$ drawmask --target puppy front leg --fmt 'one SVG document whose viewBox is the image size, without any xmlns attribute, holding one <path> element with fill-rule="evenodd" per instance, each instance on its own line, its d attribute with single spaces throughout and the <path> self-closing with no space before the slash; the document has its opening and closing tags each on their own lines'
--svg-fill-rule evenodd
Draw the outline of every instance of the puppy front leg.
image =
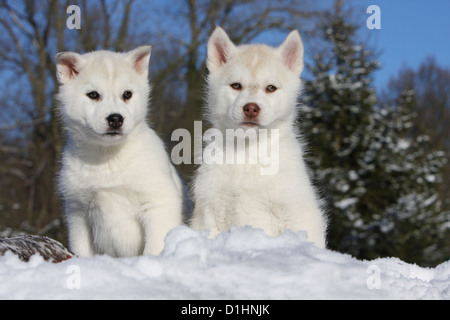
<svg viewBox="0 0 450 320">
<path fill-rule="evenodd" d="M 203 207 L 196 203 L 196 206 L 191 224 L 191 227 L 196 230 L 209 230 L 209 234 L 208 238 L 212 239 L 216 237 L 220 232 L 228 229 L 229 225 L 226 220 L 227 214 L 223 206 L 213 206 Z"/>
<path fill-rule="evenodd" d="M 78 206 L 73 206 L 67 206 L 66 213 L 68 222 L 69 244 L 70 250 L 78 256 L 83 257 L 90 257 L 94 255 L 94 252 L 91 229 L 86 217 L 86 213 Z"/>
<path fill-rule="evenodd" d="M 141 218 L 143 223 L 145 238 L 144 255 L 159 255 L 164 248 L 166 235 L 169 231 L 182 224 L 182 205 L 180 196 L 175 198 L 170 198 L 160 199 L 160 206 L 154 205 L 150 208 L 145 209 Z"/>
<path fill-rule="evenodd" d="M 300 231 L 307 231 L 308 241 L 313 242 L 317 247 L 322 248 L 326 248 L 326 219 L 320 208 L 315 204 L 315 200 L 308 203 L 307 199 L 299 205 L 294 205 L 290 207 L 287 207 L 287 212 L 293 213 L 297 213 L 299 215 L 287 217 L 287 229 L 295 232 Z"/>
</svg>

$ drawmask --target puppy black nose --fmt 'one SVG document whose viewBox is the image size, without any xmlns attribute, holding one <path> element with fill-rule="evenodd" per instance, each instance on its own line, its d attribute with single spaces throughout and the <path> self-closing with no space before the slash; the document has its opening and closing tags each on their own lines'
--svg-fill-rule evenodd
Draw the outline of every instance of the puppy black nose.
<svg viewBox="0 0 450 320">
<path fill-rule="evenodd" d="M 112 114 L 107 117 L 107 119 L 110 129 L 118 129 L 122 127 L 124 120 L 123 116 L 119 114 Z"/>
</svg>

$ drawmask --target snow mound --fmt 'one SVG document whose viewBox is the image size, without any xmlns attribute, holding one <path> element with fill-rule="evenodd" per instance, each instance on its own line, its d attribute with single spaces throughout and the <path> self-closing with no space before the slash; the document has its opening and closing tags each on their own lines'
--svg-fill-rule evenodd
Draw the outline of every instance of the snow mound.
<svg viewBox="0 0 450 320">
<path fill-rule="evenodd" d="M 236 299 L 413 299 L 450 299 L 450 260 L 432 269 L 408 264 L 396 258 L 387 258 L 370 261 L 360 261 L 348 255 L 318 248 L 306 241 L 306 234 L 287 232 L 277 238 L 269 238 L 262 231 L 248 227 L 234 228 L 229 232 L 220 234 L 216 239 L 208 239 L 206 232 L 199 232 L 186 227 L 178 227 L 167 235 L 166 247 L 160 256 L 145 256 L 119 259 L 106 256 L 96 256 L 92 258 L 73 258 L 58 264 L 47 263 L 40 255 L 34 255 L 27 264 L 11 253 L 6 253 L 0 260 L 0 299 Z"/>
</svg>

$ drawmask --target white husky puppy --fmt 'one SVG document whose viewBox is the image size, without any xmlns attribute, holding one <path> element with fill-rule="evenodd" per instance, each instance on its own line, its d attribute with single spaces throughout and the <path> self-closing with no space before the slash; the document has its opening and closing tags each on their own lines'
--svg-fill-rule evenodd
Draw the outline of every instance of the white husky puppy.
<svg viewBox="0 0 450 320">
<path fill-rule="evenodd" d="M 73 52 L 59 53 L 56 57 L 58 78 L 61 84 L 59 95 L 61 115 L 67 132 L 67 144 L 63 152 L 62 167 L 59 178 L 59 189 L 64 199 L 68 225 L 70 249 L 79 256 L 91 256 L 95 254 L 106 254 L 117 257 L 160 253 L 164 246 L 165 237 L 169 230 L 182 223 L 182 184 L 168 158 L 163 143 L 146 122 L 147 104 L 149 97 L 148 68 L 151 51 L 151 46 L 143 46 L 127 53 L 118 53 L 106 51 L 97 51 L 81 55 Z"/>
<path fill-rule="evenodd" d="M 269 165 L 260 159 L 254 162 L 248 155 L 246 164 L 224 163 L 204 160 L 197 173 L 193 188 L 195 205 L 192 226 L 197 229 L 210 229 L 210 237 L 228 229 L 233 225 L 248 225 L 262 229 L 270 236 L 280 235 L 286 230 L 305 230 L 308 234 L 308 239 L 320 247 L 325 247 L 326 220 L 318 202 L 318 198 L 312 186 L 304 163 L 302 146 L 295 128 L 295 121 L 297 114 L 297 100 L 301 87 L 300 75 L 303 68 L 303 44 L 297 31 L 291 32 L 282 45 L 275 48 L 260 44 L 235 46 L 223 30 L 218 26 L 209 39 L 207 50 L 207 66 L 210 72 L 208 77 L 207 116 L 215 130 L 219 130 L 225 136 L 234 130 L 236 137 L 244 132 L 255 131 L 258 139 L 249 139 L 253 135 L 247 134 L 247 142 L 244 149 L 226 143 L 222 150 L 216 148 L 216 154 L 226 154 L 233 148 L 232 152 L 252 154 L 251 148 L 266 148 L 277 155 L 270 157 L 272 167 L 277 169 L 265 174 L 260 170 Z"/>
</svg>

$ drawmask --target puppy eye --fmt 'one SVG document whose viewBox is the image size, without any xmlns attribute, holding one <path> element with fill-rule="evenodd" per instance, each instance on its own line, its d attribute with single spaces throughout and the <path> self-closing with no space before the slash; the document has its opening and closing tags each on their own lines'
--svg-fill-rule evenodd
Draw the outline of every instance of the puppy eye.
<svg viewBox="0 0 450 320">
<path fill-rule="evenodd" d="M 124 101 L 131 99 L 132 95 L 133 95 L 131 91 L 126 91 L 122 94 L 124 95 L 122 96 Z"/>
<path fill-rule="evenodd" d="M 278 88 L 273 85 L 268 85 L 266 88 L 266 93 L 271 93 L 275 92 Z"/>
<path fill-rule="evenodd" d="M 230 86 L 235 90 L 240 90 L 242 89 L 242 85 L 241 84 L 236 82 L 237 83 L 232 83 Z"/>
<path fill-rule="evenodd" d="M 92 100 L 99 100 L 100 96 L 100 94 L 96 91 L 92 91 L 88 93 L 87 92 L 87 96 Z"/>
</svg>

